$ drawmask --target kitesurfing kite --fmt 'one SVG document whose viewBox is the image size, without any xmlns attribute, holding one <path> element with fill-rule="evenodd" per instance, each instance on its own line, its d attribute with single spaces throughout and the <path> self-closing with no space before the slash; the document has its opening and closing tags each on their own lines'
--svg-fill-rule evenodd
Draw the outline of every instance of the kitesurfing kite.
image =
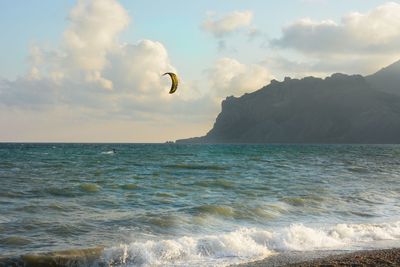
<svg viewBox="0 0 400 267">
<path fill-rule="evenodd" d="M 163 76 L 168 74 L 170 77 L 172 81 L 171 88 L 169 92 L 169 94 L 173 94 L 177 89 L 178 85 L 178 78 L 176 74 L 171 72 L 167 72 L 162 75 Z"/>
</svg>

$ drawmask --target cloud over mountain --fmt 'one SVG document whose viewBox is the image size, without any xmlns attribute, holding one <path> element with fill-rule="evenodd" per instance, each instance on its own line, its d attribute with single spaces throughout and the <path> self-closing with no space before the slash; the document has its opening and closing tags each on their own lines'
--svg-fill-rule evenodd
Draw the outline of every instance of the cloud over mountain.
<svg viewBox="0 0 400 267">
<path fill-rule="evenodd" d="M 295 49 L 305 53 L 314 54 L 342 54 L 346 53 L 367 54 L 375 54 L 393 52 L 398 53 L 398 46 L 400 43 L 400 4 L 392 2 L 378 7 L 365 14 L 354 12 L 343 17 L 340 24 L 330 20 L 320 21 L 314 21 L 310 19 L 302 19 L 291 24 L 283 29 L 283 35 L 280 39 L 275 39 L 272 43 L 278 47 Z"/>
<path fill-rule="evenodd" d="M 382 66 L 388 64 L 400 56 L 400 3 L 390 2 L 373 9 L 365 13 L 354 12 L 343 16 L 340 23 L 331 20 L 315 21 L 308 18 L 301 19 L 283 28 L 282 37 L 271 40 L 271 45 L 276 48 L 291 49 L 317 60 L 323 58 L 326 64 L 316 64 L 316 66 L 323 68 L 330 68 L 335 71 L 344 70 L 350 62 L 356 62 L 361 71 L 370 71 L 378 66 Z"/>
<path fill-rule="evenodd" d="M 204 137 L 191 138 L 178 141 L 186 143 L 325 143 L 396 144 L 400 143 L 400 94 L 399 81 L 400 61 L 385 68 L 373 75 L 366 77 L 359 75 L 348 75 L 336 73 L 324 79 L 311 77 L 300 79 L 294 79 L 286 78 L 281 82 L 274 80 L 268 85 L 257 91 L 238 97 L 227 97 L 222 103 L 222 112 L 217 116 L 214 126 Z"/>
<path fill-rule="evenodd" d="M 211 85 L 210 87 L 213 88 L 215 95 L 225 98 L 228 95 L 240 95 L 244 93 L 253 91 L 260 88 L 274 78 L 265 67 L 255 64 L 246 65 L 241 63 L 235 59 L 231 58 L 222 58 L 217 60 L 212 68 L 207 71 Z"/>
</svg>

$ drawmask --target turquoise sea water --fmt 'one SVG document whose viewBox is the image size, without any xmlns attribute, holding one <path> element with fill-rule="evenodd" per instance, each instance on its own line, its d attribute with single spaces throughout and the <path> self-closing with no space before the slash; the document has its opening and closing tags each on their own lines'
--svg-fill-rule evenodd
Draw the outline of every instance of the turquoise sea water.
<svg viewBox="0 0 400 267">
<path fill-rule="evenodd" d="M 171 265 L 194 266 L 224 265 L 268 257 L 272 253 L 285 251 L 348 250 L 400 245 L 400 145 L 187 145 L 155 144 L 0 144 L 0 256 L 12 256 L 70 249 L 104 247 L 97 261 L 104 265 L 121 266 Z"/>
</svg>

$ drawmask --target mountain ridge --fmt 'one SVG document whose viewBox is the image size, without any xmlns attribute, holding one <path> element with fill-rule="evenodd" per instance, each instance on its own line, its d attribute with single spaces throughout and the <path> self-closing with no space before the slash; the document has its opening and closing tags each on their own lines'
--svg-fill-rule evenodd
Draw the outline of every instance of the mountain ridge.
<svg viewBox="0 0 400 267">
<path fill-rule="evenodd" d="M 292 79 L 287 77 L 281 82 L 274 80 L 268 85 L 254 92 L 237 97 L 231 96 L 222 101 L 222 109 L 215 122 L 213 127 L 205 136 L 178 140 L 177 143 L 329 143 L 400 143 L 400 60 L 393 64 L 371 75 L 364 77 L 360 75 L 349 75 L 337 73 L 325 78 L 306 77 L 302 79 Z"/>
</svg>

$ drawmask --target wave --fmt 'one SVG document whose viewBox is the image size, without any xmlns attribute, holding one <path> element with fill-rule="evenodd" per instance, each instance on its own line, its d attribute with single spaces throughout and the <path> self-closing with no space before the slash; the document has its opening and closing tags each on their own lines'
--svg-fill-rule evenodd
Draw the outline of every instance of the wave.
<svg viewBox="0 0 400 267">
<path fill-rule="evenodd" d="M 135 190 L 140 188 L 140 186 L 136 184 L 132 183 L 128 183 L 126 184 L 120 185 L 121 188 L 127 190 Z"/>
<path fill-rule="evenodd" d="M 73 249 L 69 250 L 52 252 L 36 254 L 31 254 L 23 255 L 19 257 L 0 257 L 0 266 L 72 266 L 76 267 L 79 266 L 101 266 L 101 256 L 103 252 L 102 246 L 97 248 L 79 249 Z"/>
<path fill-rule="evenodd" d="M 312 228 L 298 223 L 276 231 L 253 228 L 242 228 L 236 231 L 216 235 L 194 236 L 187 236 L 175 239 L 162 240 L 158 241 L 153 240 L 141 242 L 133 242 L 129 244 L 124 244 L 104 250 L 103 257 L 107 264 L 114 266 L 222 266 L 238 263 L 247 262 L 265 258 L 277 252 L 300 251 L 341 250 L 352 250 L 372 248 L 375 242 L 381 241 L 396 240 L 400 246 L 400 221 L 392 223 L 372 224 L 339 224 L 325 228 Z"/>
<path fill-rule="evenodd" d="M 81 190 L 86 191 L 84 192 L 93 193 L 98 192 L 102 189 L 101 188 L 99 185 L 92 183 L 84 183 L 79 186 Z"/>
<path fill-rule="evenodd" d="M 273 253 L 263 244 L 251 237 L 252 229 L 242 229 L 237 231 L 220 235 L 213 235 L 194 237 L 183 237 L 173 240 L 150 241 L 142 242 L 135 242 L 128 244 L 122 244 L 116 247 L 105 249 L 103 257 L 108 265 L 115 266 L 211 266 L 226 265 L 234 263 L 246 262 L 250 259 L 258 259 L 265 258 Z"/>
<path fill-rule="evenodd" d="M 225 217 L 232 217 L 234 214 L 234 209 L 228 206 L 222 205 L 203 205 L 193 208 L 194 212 L 200 214 L 204 214 L 215 215 Z"/>
<path fill-rule="evenodd" d="M 62 186 L 58 187 L 54 186 L 55 187 L 49 187 L 44 189 L 45 192 L 54 196 L 71 197 L 76 197 L 77 193 L 78 192 L 75 192 L 74 188 L 70 187 L 66 187 Z M 39 193 L 41 192 L 36 192 Z"/>
<path fill-rule="evenodd" d="M 10 237 L 2 238 L 0 240 L 0 244 L 2 245 L 6 245 L 14 247 L 23 246 L 27 245 L 33 242 L 32 241 L 32 240 L 26 238 L 14 236 L 8 236 Z"/>
<path fill-rule="evenodd" d="M 106 155 L 111 155 L 115 154 L 115 151 L 113 150 L 109 150 L 111 151 L 105 151 L 101 152 L 101 154 Z"/>
<path fill-rule="evenodd" d="M 0 258 L 0 263 L 19 263 L 23 264 L 40 262 L 42 265 L 56 261 L 63 264 L 57 266 L 225 266 L 262 259 L 278 253 L 293 252 L 343 251 L 369 249 L 374 248 L 380 241 L 397 241 L 396 245 L 400 247 L 400 221 L 391 223 L 371 224 L 339 224 L 328 227 L 311 227 L 300 224 L 295 224 L 279 229 L 242 228 L 231 232 L 212 235 L 185 236 L 173 239 L 136 241 L 131 243 L 105 248 L 101 247 L 90 249 L 76 249 L 65 251 L 26 255 L 15 258 Z M 384 248 L 381 244 L 378 248 Z M 393 247 L 393 242 L 389 245 Z"/>
<path fill-rule="evenodd" d="M 277 218 L 288 212 L 284 205 L 281 206 L 277 205 L 262 205 L 250 207 L 243 204 L 242 205 L 238 204 L 231 206 L 220 204 L 205 204 L 203 205 L 195 206 L 188 209 L 184 211 L 196 217 L 200 217 L 207 220 L 216 219 L 227 219 L 231 221 L 240 220 L 244 220 L 248 222 L 260 222 L 264 223 L 272 219 Z"/>
</svg>

